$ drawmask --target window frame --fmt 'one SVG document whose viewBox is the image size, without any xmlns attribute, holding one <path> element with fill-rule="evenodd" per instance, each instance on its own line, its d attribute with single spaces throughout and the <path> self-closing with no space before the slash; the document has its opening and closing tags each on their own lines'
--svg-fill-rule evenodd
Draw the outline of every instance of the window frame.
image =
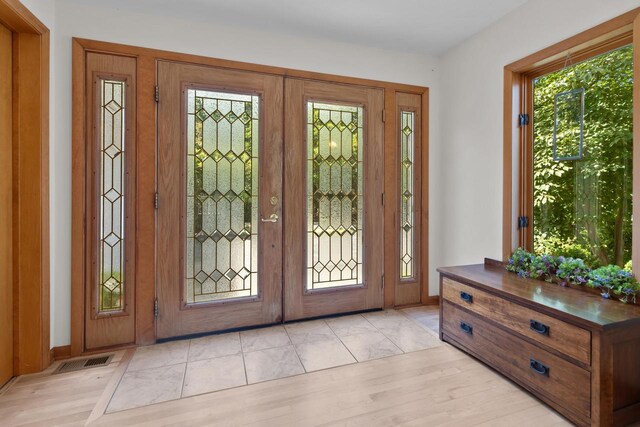
<svg viewBox="0 0 640 427">
<path fill-rule="evenodd" d="M 566 67 L 566 59 L 569 55 L 572 63 L 579 63 L 627 45 L 632 45 L 634 52 L 633 147 L 633 186 L 640 189 L 640 96 L 637 89 L 640 84 L 640 7 L 506 66 L 504 70 L 504 103 L 503 188 L 503 260 L 507 259 L 515 248 L 522 247 L 529 251 L 533 249 L 533 83 L 536 78 L 559 70 Z M 640 196 L 634 192 L 632 216 L 640 218 Z M 640 265 L 640 247 L 632 247 L 632 260 L 634 265 Z M 528 125 L 519 125 L 519 114 L 528 115 L 530 119 Z M 519 217 L 527 217 L 530 221 L 527 227 L 519 228 Z M 633 227 L 633 241 L 637 241 L 640 236 L 640 227 Z"/>
</svg>

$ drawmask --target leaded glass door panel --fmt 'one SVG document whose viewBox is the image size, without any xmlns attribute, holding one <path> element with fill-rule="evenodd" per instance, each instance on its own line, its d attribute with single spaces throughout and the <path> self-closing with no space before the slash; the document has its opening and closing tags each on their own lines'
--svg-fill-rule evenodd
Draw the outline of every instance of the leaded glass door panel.
<svg viewBox="0 0 640 427">
<path fill-rule="evenodd" d="M 285 172 L 285 193 L 287 201 L 285 208 L 285 257 L 284 261 L 285 289 L 284 321 L 308 317 L 382 307 L 383 237 L 383 124 L 382 119 L 383 95 L 381 90 L 295 79 L 285 79 Z"/>
<path fill-rule="evenodd" d="M 281 243 L 282 157 L 282 78 L 261 74 L 216 69 L 207 67 L 161 62 L 158 71 L 160 98 L 158 110 L 158 203 L 158 338 L 162 338 L 277 322 L 282 319 L 282 247 Z"/>
</svg>

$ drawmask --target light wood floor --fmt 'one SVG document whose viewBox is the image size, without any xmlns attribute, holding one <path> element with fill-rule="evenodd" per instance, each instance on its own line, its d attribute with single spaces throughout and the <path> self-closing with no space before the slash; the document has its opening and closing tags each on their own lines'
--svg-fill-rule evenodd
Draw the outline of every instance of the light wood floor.
<svg viewBox="0 0 640 427">
<path fill-rule="evenodd" d="M 447 345 L 430 349 L 217 392 L 110 414 L 102 415 L 106 406 L 105 395 L 113 392 L 113 378 L 122 375 L 121 352 L 111 366 L 52 376 L 49 372 L 21 377 L 0 396 L 0 424 L 4 426 L 25 425 L 63 425 L 74 426 L 89 425 L 119 426 L 138 425 L 159 426 L 240 425 L 295 426 L 318 425 L 353 425 L 357 426 L 428 425 L 546 426 L 569 425 L 565 420 L 543 404 L 510 382 L 465 354 Z"/>
</svg>

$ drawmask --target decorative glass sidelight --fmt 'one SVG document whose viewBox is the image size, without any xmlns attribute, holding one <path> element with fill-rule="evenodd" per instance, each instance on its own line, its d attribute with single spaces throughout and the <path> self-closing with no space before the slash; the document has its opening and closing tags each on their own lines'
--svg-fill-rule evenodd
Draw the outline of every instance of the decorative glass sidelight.
<svg viewBox="0 0 640 427">
<path fill-rule="evenodd" d="M 340 105 L 312 102 L 307 102 L 307 221 L 307 290 L 312 290 L 362 284 L 363 278 L 363 108 L 358 106 Z"/>
<path fill-rule="evenodd" d="M 258 150 L 259 128 L 259 96 L 190 89 L 187 95 L 186 212 L 185 302 L 191 304 L 254 296 L 258 294 L 257 274 L 258 270 Z"/>
<path fill-rule="evenodd" d="M 401 111 L 400 118 L 400 142 L 401 200 L 400 243 L 400 275 L 401 279 L 408 279 L 414 277 L 414 147 L 414 133 L 415 113 L 410 111 Z"/>
<path fill-rule="evenodd" d="M 123 310 L 125 285 L 124 281 L 125 247 L 124 209 L 125 187 L 125 98 L 126 82 L 108 79 L 99 79 L 100 91 L 100 118 L 99 129 L 100 149 L 99 156 L 101 176 L 99 178 L 99 219 L 98 230 L 99 236 L 98 259 L 99 269 L 98 286 L 99 312 L 111 312 Z"/>
</svg>

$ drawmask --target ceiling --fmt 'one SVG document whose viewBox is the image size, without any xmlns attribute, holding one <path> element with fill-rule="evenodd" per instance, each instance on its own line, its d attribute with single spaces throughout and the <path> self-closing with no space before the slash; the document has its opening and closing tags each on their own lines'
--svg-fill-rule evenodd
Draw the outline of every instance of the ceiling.
<svg viewBox="0 0 640 427">
<path fill-rule="evenodd" d="M 289 35 L 331 39 L 335 41 L 434 55 L 439 55 L 480 31 L 511 11 L 523 4 L 528 0 L 179 0 L 75 0 L 80 2 L 143 13 L 171 16 L 208 22 L 212 24 L 220 23 L 253 27 L 259 30 L 277 32 Z"/>
</svg>

